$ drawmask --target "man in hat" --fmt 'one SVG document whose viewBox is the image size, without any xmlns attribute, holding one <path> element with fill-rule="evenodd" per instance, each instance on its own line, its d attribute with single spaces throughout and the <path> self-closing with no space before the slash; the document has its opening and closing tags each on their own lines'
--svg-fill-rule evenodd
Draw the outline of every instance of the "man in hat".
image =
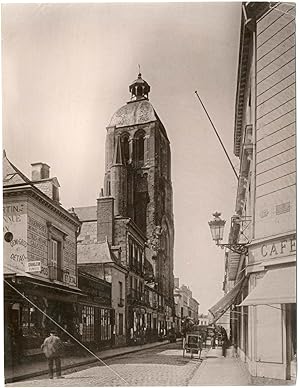
<svg viewBox="0 0 300 388">
<path fill-rule="evenodd" d="M 55 361 L 56 374 L 57 379 L 58 378 L 62 378 L 61 373 L 61 358 L 63 350 L 63 343 L 59 337 L 58 336 L 56 331 L 55 330 L 51 330 L 49 337 L 46 338 L 41 346 L 41 348 L 45 355 L 48 361 L 49 378 L 53 380 L 53 366 Z"/>
</svg>

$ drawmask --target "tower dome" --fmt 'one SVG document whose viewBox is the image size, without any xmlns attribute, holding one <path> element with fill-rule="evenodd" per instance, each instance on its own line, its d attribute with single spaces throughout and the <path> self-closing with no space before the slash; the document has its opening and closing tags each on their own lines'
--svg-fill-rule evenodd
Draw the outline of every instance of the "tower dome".
<svg viewBox="0 0 300 388">
<path fill-rule="evenodd" d="M 142 79 L 141 72 L 140 74 L 139 72 L 138 77 L 129 87 L 129 90 L 131 94 L 131 98 L 137 100 L 144 99 L 148 99 L 148 95 L 150 91 L 150 86 L 146 81 Z"/>
</svg>

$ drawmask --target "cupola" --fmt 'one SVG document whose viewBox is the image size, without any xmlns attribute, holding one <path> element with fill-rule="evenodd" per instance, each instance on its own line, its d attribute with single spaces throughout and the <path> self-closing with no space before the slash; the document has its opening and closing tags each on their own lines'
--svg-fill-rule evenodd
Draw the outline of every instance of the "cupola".
<svg viewBox="0 0 300 388">
<path fill-rule="evenodd" d="M 150 91 L 150 86 L 146 81 L 142 79 L 141 74 L 140 72 L 138 75 L 138 78 L 129 86 L 129 90 L 131 94 L 131 99 L 137 100 L 144 99 L 148 99 L 148 95 Z"/>
</svg>

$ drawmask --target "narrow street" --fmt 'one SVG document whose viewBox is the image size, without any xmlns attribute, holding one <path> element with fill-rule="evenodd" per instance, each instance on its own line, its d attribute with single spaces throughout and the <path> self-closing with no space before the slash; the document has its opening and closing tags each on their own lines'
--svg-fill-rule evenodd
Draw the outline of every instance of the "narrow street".
<svg viewBox="0 0 300 388">
<path fill-rule="evenodd" d="M 183 358 L 182 354 L 181 343 L 169 344 L 154 348 L 111 359 L 106 361 L 108 366 L 94 366 L 78 371 L 65 372 L 63 379 L 58 379 L 50 380 L 45 376 L 31 380 L 6 385 L 8 386 L 126 386 L 125 382 L 113 372 L 115 372 L 125 380 L 129 386 L 177 386 L 200 385 L 213 385 L 211 382 L 221 385 L 231 385 L 230 376 L 241 385 L 248 385 L 247 376 L 236 359 L 230 358 L 223 358 L 221 355 L 221 349 L 204 349 L 200 360 L 196 358 L 191 359 L 190 354 Z M 222 374 L 223 370 L 226 374 L 227 378 L 225 382 Z M 215 369 L 218 364 L 218 372 L 217 381 Z M 227 373 L 230 369 L 233 373 Z"/>
</svg>

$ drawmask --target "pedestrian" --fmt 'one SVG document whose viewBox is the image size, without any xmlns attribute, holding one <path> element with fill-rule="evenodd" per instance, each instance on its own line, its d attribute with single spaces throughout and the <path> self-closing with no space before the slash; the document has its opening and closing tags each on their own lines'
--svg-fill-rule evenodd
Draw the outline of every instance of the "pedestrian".
<svg viewBox="0 0 300 388">
<path fill-rule="evenodd" d="M 227 334 L 225 329 L 224 328 L 222 335 L 222 356 L 225 357 L 226 357 L 226 352 L 228 345 L 228 339 Z"/>
<path fill-rule="evenodd" d="M 215 336 L 216 336 L 215 332 L 213 332 L 211 338 L 211 345 L 214 350 L 215 348 Z"/>
<path fill-rule="evenodd" d="M 50 333 L 49 337 L 46 338 L 41 346 L 41 348 L 45 355 L 48 361 L 48 365 L 49 377 L 51 379 L 53 379 L 53 366 L 55 362 L 56 373 L 56 377 L 58 378 L 62 378 L 61 373 L 61 359 L 63 351 L 63 343 L 57 334 L 56 330 L 51 330 Z"/>
</svg>

